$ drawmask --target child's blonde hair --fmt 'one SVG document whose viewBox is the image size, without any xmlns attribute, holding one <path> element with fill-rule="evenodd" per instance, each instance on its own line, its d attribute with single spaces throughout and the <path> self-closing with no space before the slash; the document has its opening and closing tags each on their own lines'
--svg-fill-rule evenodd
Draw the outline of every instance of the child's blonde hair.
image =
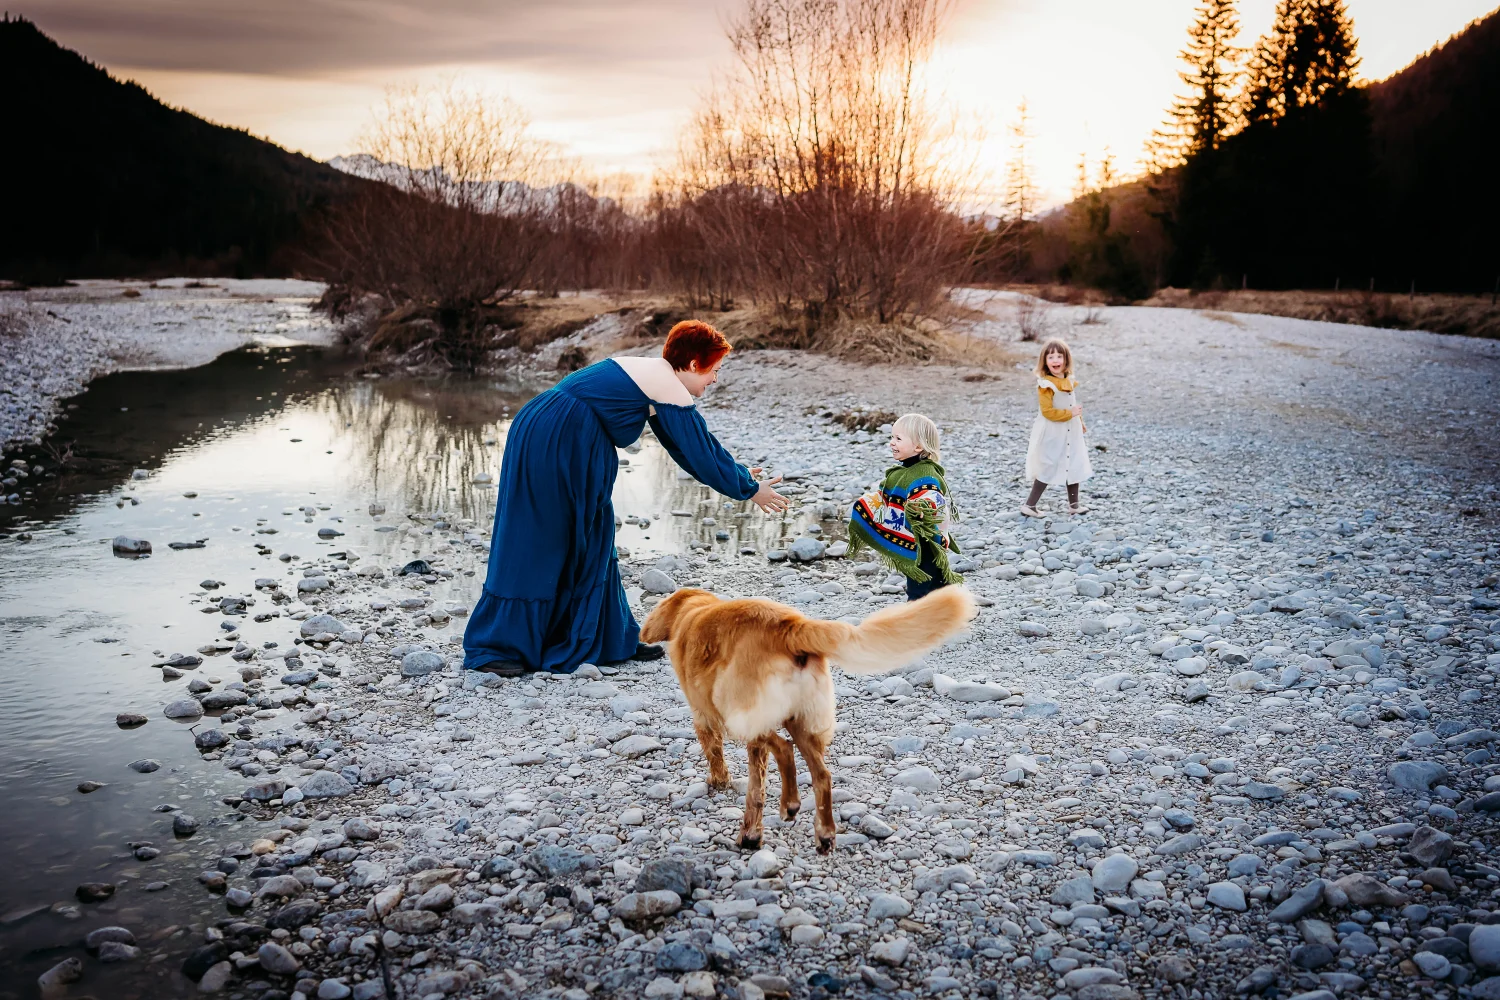
<svg viewBox="0 0 1500 1000">
<path fill-rule="evenodd" d="M 939 429 L 931 419 L 922 414 L 910 413 L 902 416 L 894 423 L 893 430 L 901 432 L 917 444 L 921 450 L 922 455 L 934 462 L 941 462 Z"/>
<path fill-rule="evenodd" d="M 1047 356 L 1055 351 L 1062 354 L 1065 360 L 1063 377 L 1071 377 L 1073 373 L 1073 361 L 1070 349 L 1066 342 L 1059 338 L 1051 338 L 1042 345 L 1035 372 L 1037 376 L 1051 375 L 1046 363 Z"/>
</svg>

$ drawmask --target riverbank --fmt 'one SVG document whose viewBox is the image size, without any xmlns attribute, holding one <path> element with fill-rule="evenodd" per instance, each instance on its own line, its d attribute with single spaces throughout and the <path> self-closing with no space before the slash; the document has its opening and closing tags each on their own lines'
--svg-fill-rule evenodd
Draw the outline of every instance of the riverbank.
<svg viewBox="0 0 1500 1000">
<path fill-rule="evenodd" d="M 80 392 L 94 378 L 114 371 L 196 367 L 245 344 L 294 342 L 329 345 L 337 339 L 333 326 L 310 308 L 324 290 L 320 283 L 285 279 L 167 279 L 158 281 L 81 280 L 62 287 L 0 292 L 0 454 L 38 442 L 54 424 L 60 402 Z"/>
<path fill-rule="evenodd" d="M 791 538 L 744 546 L 711 534 L 761 517 L 698 491 L 634 511 L 623 569 L 638 616 L 647 612 L 646 570 L 727 595 L 769 595 L 825 617 L 858 617 L 900 596 L 883 568 L 836 557 L 840 510 L 885 467 L 884 434 L 846 429 L 855 408 L 929 412 L 944 428 L 944 460 L 962 507 L 963 572 L 987 605 L 966 637 L 897 677 L 839 681 L 840 731 L 830 754 L 841 830 L 833 855 L 817 856 L 807 817 L 768 824 L 762 852 L 734 849 L 742 792 L 710 794 L 688 714 L 666 662 L 586 668 L 571 676 L 503 680 L 458 672 L 463 617 L 477 594 L 488 523 L 425 510 L 303 509 L 344 540 L 279 563 L 272 538 L 252 569 L 162 598 L 205 612 L 155 704 L 138 706 L 150 728 L 209 712 L 182 751 L 224 768 L 230 794 L 165 810 L 159 833 L 196 863 L 173 878 L 223 895 L 223 918 L 190 928 L 197 950 L 149 941 L 155 927 L 127 927 L 142 962 L 160 955 L 183 970 L 180 986 L 247 996 L 827 996 L 1073 996 L 1076 1000 L 1278 991 L 1500 997 L 1500 844 L 1497 840 L 1500 642 L 1495 443 L 1477 420 L 1500 404 L 1494 343 L 1252 316 L 1147 309 L 1053 310 L 1046 322 L 1073 341 L 1096 450 L 1085 517 L 1021 520 L 1019 475 L 1035 399 L 1029 356 L 1002 370 L 864 367 L 791 351 L 737 353 L 705 405 L 708 422 L 737 456 L 785 472 L 802 510 L 829 515 L 797 544 L 811 561 L 784 560 Z M 680 555 L 650 554 L 638 518 L 715 521 Z M 112 902 L 83 906 L 86 931 L 143 888 L 122 863 L 89 876 L 116 886 Z M 973 292 L 977 337 L 1009 335 L 1008 301 Z M 400 543 L 361 551 L 361 536 L 389 525 Z M 742 790 L 743 750 L 729 764 Z"/>
</svg>

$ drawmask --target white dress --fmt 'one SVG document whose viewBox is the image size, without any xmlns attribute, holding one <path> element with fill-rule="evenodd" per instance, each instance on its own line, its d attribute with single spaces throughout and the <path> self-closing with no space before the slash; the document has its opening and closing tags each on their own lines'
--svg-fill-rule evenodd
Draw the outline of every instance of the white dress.
<svg viewBox="0 0 1500 1000">
<path fill-rule="evenodd" d="M 1092 475 L 1081 418 L 1076 415 L 1066 422 L 1049 420 L 1039 412 L 1032 428 L 1026 463 L 1027 481 L 1040 481 L 1049 485 L 1081 483 Z M 1060 409 L 1069 409 L 1076 405 L 1076 393 L 1063 391 L 1050 381 L 1038 378 L 1038 387 L 1053 390 L 1053 407 Z"/>
</svg>

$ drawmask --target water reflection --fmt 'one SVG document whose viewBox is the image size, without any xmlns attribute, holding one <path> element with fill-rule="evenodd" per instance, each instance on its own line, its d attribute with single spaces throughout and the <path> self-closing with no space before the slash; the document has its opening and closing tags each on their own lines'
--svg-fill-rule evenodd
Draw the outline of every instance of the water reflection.
<svg viewBox="0 0 1500 1000">
<path fill-rule="evenodd" d="M 221 636 L 223 616 L 202 614 L 202 580 L 223 581 L 217 593 L 255 596 L 254 579 L 297 577 L 309 557 L 343 550 L 390 569 L 419 554 L 453 575 L 428 589 L 432 601 L 473 605 L 482 582 L 500 462 L 510 418 L 542 385 L 492 380 L 365 379 L 348 359 L 306 347 L 239 350 L 193 372 L 127 372 L 99 379 L 76 400 L 49 448 L 58 477 L 37 481 L 23 504 L 0 512 L 0 665 L 0 802 L 5 802 L 4 840 L 18 863 L 0 885 L 0 999 L 69 954 L 85 959 L 86 977 L 74 991 L 114 997 L 192 996 L 192 986 L 175 973 L 181 954 L 201 941 L 203 925 L 226 916 L 222 900 L 203 891 L 193 876 L 229 841 L 253 839 L 252 821 L 237 822 L 217 800 L 243 789 L 244 779 L 198 758 L 189 728 L 163 719 L 160 709 L 197 676 L 218 683 L 234 679 L 234 664 L 216 658 L 170 682 L 152 665 Z M 742 503 L 728 503 L 680 473 L 650 436 L 622 456 L 615 501 L 620 515 L 649 520 L 622 526 L 617 541 L 637 558 L 695 548 L 712 558 L 757 560 L 804 524 L 803 514 L 770 519 Z M 84 932 L 110 923 L 130 926 L 145 943 L 146 958 L 104 967 L 77 948 Z M 234 619 L 246 643 L 290 642 L 294 622 Z M 160 805 L 181 806 L 205 823 L 197 837 L 176 842 Z M 114 559 L 108 540 L 121 533 L 151 540 L 154 554 L 143 560 Z M 85 881 L 113 881 L 118 893 L 103 904 L 78 905 L 73 888 Z M 467 541 L 430 529 L 439 518 L 472 526 Z M 455 642 L 465 619 L 427 630 L 433 641 Z M 118 712 L 140 712 L 151 722 L 126 731 L 113 724 Z M 125 765 L 142 757 L 160 761 L 160 770 L 140 774 Z M 162 855 L 141 862 L 129 845 L 154 843 Z M 75 790 L 86 779 L 105 786 L 86 795 Z M 204 547 L 175 550 L 168 543 L 200 540 Z"/>
</svg>

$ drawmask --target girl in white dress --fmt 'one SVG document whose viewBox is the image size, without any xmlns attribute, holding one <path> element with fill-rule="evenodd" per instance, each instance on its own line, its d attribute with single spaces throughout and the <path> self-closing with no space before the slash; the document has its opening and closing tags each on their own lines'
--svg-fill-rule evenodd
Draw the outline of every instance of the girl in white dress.
<svg viewBox="0 0 1500 1000">
<path fill-rule="evenodd" d="M 1020 511 L 1027 517 L 1042 517 L 1036 506 L 1048 484 L 1062 483 L 1066 485 L 1070 514 L 1081 514 L 1089 509 L 1080 502 L 1079 486 L 1092 473 L 1085 437 L 1087 430 L 1082 418 L 1082 408 L 1077 401 L 1071 351 L 1064 341 L 1052 338 L 1043 345 L 1036 369 L 1040 413 L 1033 424 L 1027 456 L 1026 476 L 1033 481 L 1030 494 Z"/>
</svg>

